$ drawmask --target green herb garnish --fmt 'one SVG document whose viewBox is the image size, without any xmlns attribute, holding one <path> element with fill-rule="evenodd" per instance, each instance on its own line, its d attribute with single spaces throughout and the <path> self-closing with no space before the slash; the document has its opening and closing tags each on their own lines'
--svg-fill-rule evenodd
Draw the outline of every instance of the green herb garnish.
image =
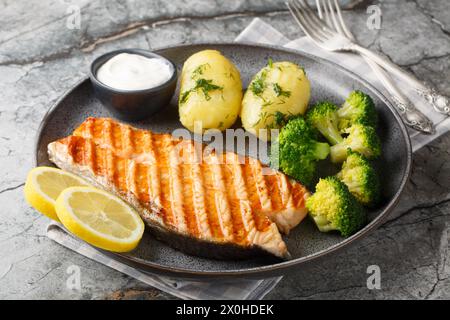
<svg viewBox="0 0 450 320">
<path fill-rule="evenodd" d="M 267 119 L 267 118 L 272 115 L 270 114 L 266 111 L 264 113 L 263 111 L 260 115 L 260 117 L 265 123 Z"/>
<path fill-rule="evenodd" d="M 274 116 L 275 116 L 275 120 L 278 126 L 281 127 L 285 126 L 289 121 L 297 117 L 297 116 L 288 111 L 288 113 L 287 114 L 283 114 L 282 112 L 277 111 Z"/>
<path fill-rule="evenodd" d="M 209 92 L 215 90 L 223 90 L 223 87 L 213 84 L 212 85 L 212 80 L 200 79 L 199 78 L 196 82 L 196 87 L 195 85 L 194 89 L 201 89 L 203 92 L 205 96 L 206 100 L 210 100 L 212 98 L 209 96 Z"/>
<path fill-rule="evenodd" d="M 278 97 L 282 96 L 285 97 L 290 97 L 291 93 L 290 91 L 285 91 L 280 87 L 278 83 L 274 83 L 273 85 L 273 89 Z"/>
<path fill-rule="evenodd" d="M 276 111 L 274 115 L 275 124 L 279 127 L 283 126 L 286 122 L 286 115 L 283 113 L 279 111 Z"/>
<path fill-rule="evenodd" d="M 250 89 L 253 93 L 254 95 L 259 96 L 262 94 L 266 86 L 265 80 L 267 75 L 267 71 L 263 71 L 259 76 L 254 79 L 250 85 Z"/>
<path fill-rule="evenodd" d="M 209 63 L 204 63 L 206 64 L 202 64 L 198 66 L 198 67 L 193 70 L 191 78 L 193 79 L 201 75 L 203 75 L 203 72 L 206 67 L 209 66 Z"/>
<path fill-rule="evenodd" d="M 209 94 L 210 91 L 219 90 L 223 90 L 223 87 L 216 85 L 212 83 L 212 80 L 209 80 L 201 78 L 196 80 L 196 85 L 191 89 L 184 92 L 180 95 L 180 104 L 182 104 L 186 102 L 190 93 L 194 91 L 200 90 L 204 93 L 205 99 L 209 101 L 211 98 Z"/>
<path fill-rule="evenodd" d="M 189 95 L 191 91 L 192 90 L 187 90 L 189 91 L 186 91 L 181 94 L 180 93 L 180 98 L 179 100 L 180 104 L 184 104 L 186 102 Z"/>
<path fill-rule="evenodd" d="M 272 105 L 273 103 L 273 101 L 267 100 L 269 101 L 265 101 L 262 105 L 262 107 L 266 107 Z"/>
<path fill-rule="evenodd" d="M 268 61 L 268 65 L 271 69 L 273 66 L 273 62 L 272 58 L 269 58 Z"/>
</svg>

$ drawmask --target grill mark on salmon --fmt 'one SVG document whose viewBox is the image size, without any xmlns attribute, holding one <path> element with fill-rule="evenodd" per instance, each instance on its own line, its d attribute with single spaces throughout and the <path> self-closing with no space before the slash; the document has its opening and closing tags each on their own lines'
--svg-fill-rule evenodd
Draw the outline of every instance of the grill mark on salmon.
<svg viewBox="0 0 450 320">
<path fill-rule="evenodd" d="M 268 222 L 266 214 L 262 214 L 263 210 L 261 200 L 258 194 L 258 186 L 254 174 L 254 170 L 252 164 L 251 159 L 247 158 L 245 160 L 245 164 L 243 165 L 244 169 L 244 178 L 249 197 L 252 210 L 253 217 L 255 221 L 255 226 L 257 230 L 261 230 L 268 227 Z"/>
<path fill-rule="evenodd" d="M 209 165 L 205 163 L 200 163 L 200 169 L 203 175 L 205 198 L 206 208 L 208 219 L 211 229 L 212 237 L 219 239 L 225 238 L 220 224 L 220 220 L 218 216 L 219 213 L 215 201 L 215 185 L 214 185 L 212 169 Z"/>
<path fill-rule="evenodd" d="M 155 178 L 159 180 L 161 191 L 160 189 L 161 212 L 162 217 L 167 224 L 174 225 L 174 219 L 172 211 L 171 193 L 170 188 L 169 175 L 168 154 L 165 152 L 159 152 L 165 147 L 164 144 L 156 144 L 152 137 L 152 141 L 154 146 L 155 155 L 155 159 L 159 159 L 159 164 L 152 164 L 158 167 L 159 174 L 159 178 Z"/>
<path fill-rule="evenodd" d="M 200 235 L 206 238 L 211 238 L 211 233 L 210 224 L 206 210 L 206 203 L 204 195 L 205 192 L 204 187 L 204 180 L 202 172 L 199 164 L 198 157 L 197 149 L 195 143 L 187 143 L 187 151 L 193 155 L 192 159 L 192 163 L 190 167 L 190 175 L 192 183 L 192 201 L 198 228 L 199 234 Z"/>
<path fill-rule="evenodd" d="M 230 211 L 231 216 L 231 220 L 233 223 L 233 235 L 237 242 L 243 243 L 247 241 L 247 229 L 243 222 L 240 203 L 239 199 L 237 196 L 237 191 L 234 185 L 234 170 L 229 166 L 225 165 L 221 167 L 222 174 L 226 188 L 227 202 L 228 200 Z"/>
<path fill-rule="evenodd" d="M 225 187 L 221 166 L 215 152 L 213 152 L 208 158 L 210 163 L 209 164 L 212 168 L 211 172 L 213 177 L 213 183 L 215 194 L 214 192 L 217 215 L 219 220 L 219 224 L 223 234 L 225 240 L 229 241 L 233 240 L 233 221 L 231 217 L 231 213 L 229 204 L 227 196 L 227 190 Z"/>
<path fill-rule="evenodd" d="M 265 212 L 268 212 L 272 211 L 272 201 L 268 194 L 268 191 L 262 170 L 261 163 L 257 160 L 252 158 L 248 158 L 250 166 L 252 169 L 252 174 L 256 188 L 257 196 L 259 199 L 261 210 Z"/>
<path fill-rule="evenodd" d="M 168 176 L 169 186 L 170 200 L 172 209 L 173 217 L 173 224 L 176 225 L 179 230 L 184 233 L 188 231 L 184 215 L 182 205 L 183 207 L 184 198 L 182 192 L 180 192 L 182 189 L 182 185 L 180 181 L 181 170 L 172 139 L 168 136 L 163 136 L 167 141 L 166 148 L 167 146 L 168 160 Z"/>
<path fill-rule="evenodd" d="M 286 246 L 278 231 L 286 233 L 301 221 L 307 213 L 303 203 L 309 193 L 303 186 L 288 179 L 285 175 L 274 171 L 273 175 L 267 176 L 262 173 L 263 167 L 259 161 L 228 152 L 224 154 L 209 153 L 200 164 L 196 160 L 196 149 L 194 141 L 174 139 L 170 134 L 160 134 L 134 128 L 106 118 L 89 118 L 70 136 L 49 144 L 50 159 L 61 168 L 83 176 L 98 186 L 117 194 L 136 208 L 153 232 L 171 245 L 189 253 L 220 258 L 234 258 L 256 252 L 265 252 L 283 258 L 289 257 Z M 217 161 L 224 155 L 227 161 L 223 164 Z M 180 163 L 179 151 L 184 161 L 188 157 L 190 161 Z M 243 157 L 245 163 L 239 163 Z M 204 151 L 202 146 L 198 151 Z"/>
<path fill-rule="evenodd" d="M 279 176 L 275 174 L 271 174 L 269 175 L 264 175 L 265 181 L 266 179 L 266 184 L 268 187 L 268 191 L 271 197 L 272 210 L 274 211 L 278 211 L 282 209 L 283 209 L 283 205 L 282 200 L 278 186 L 279 182 Z"/>
<path fill-rule="evenodd" d="M 200 235 L 198 228 L 198 223 L 195 209 L 193 203 L 193 185 L 192 181 L 190 165 L 180 164 L 180 168 L 181 186 L 182 188 L 180 192 L 183 196 L 182 211 L 184 218 L 186 222 L 188 231 L 196 237 L 199 237 Z"/>
<path fill-rule="evenodd" d="M 250 238 L 250 242 L 253 235 L 248 236 L 250 232 L 255 229 L 255 225 L 250 204 L 248 200 L 247 190 L 245 186 L 245 182 L 243 177 L 242 168 L 237 155 L 229 153 L 225 156 L 227 157 L 227 161 L 225 166 L 228 170 L 229 177 L 231 175 L 232 185 L 234 190 L 233 195 L 236 202 L 235 206 L 239 210 L 236 214 L 236 220 L 238 220 L 237 227 L 238 229 L 242 223 L 242 229 L 237 230 L 237 236 L 241 239 Z"/>
</svg>

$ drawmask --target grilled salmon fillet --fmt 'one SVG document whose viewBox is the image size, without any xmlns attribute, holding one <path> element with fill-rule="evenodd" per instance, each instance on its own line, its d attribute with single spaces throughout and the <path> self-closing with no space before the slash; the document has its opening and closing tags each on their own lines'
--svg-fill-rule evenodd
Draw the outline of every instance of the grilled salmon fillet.
<svg viewBox="0 0 450 320">
<path fill-rule="evenodd" d="M 305 187 L 298 183 L 290 180 L 283 174 L 263 166 L 258 160 L 248 157 L 243 157 L 231 152 L 217 153 L 213 151 L 206 154 L 204 145 L 188 140 L 176 139 L 169 134 L 159 134 L 125 125 L 108 118 L 88 118 L 68 137 L 50 143 L 48 147 L 49 158 L 60 168 L 83 177 L 95 185 L 119 196 L 133 206 L 156 236 L 170 245 L 187 253 L 216 258 L 235 258 L 267 253 L 280 258 L 290 258 L 289 253 L 280 233 L 287 233 L 305 217 L 307 212 L 304 203 L 309 194 Z"/>
</svg>

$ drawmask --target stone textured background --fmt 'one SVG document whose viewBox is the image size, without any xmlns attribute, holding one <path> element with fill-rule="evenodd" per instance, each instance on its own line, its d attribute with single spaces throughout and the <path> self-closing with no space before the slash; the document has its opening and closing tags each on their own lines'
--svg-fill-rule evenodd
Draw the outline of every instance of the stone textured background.
<svg viewBox="0 0 450 320">
<path fill-rule="evenodd" d="M 23 199 L 23 181 L 32 164 L 34 137 L 40 121 L 47 109 L 63 93 L 86 74 L 90 60 L 104 52 L 121 47 L 156 48 L 174 44 L 208 41 L 232 41 L 254 17 L 259 17 L 281 30 L 291 39 L 302 35 L 287 11 L 282 0 L 233 0 L 225 1 L 199 0 L 105 1 L 36 0 L 26 1 L 0 0 L 0 195 L 1 210 L 0 231 L 0 299 L 11 298 L 166 299 L 171 297 L 110 269 L 75 254 L 54 243 L 45 236 L 46 219 L 28 206 Z M 266 297 L 271 299 L 362 298 L 411 298 L 415 299 L 450 298 L 450 260 L 449 256 L 450 218 L 450 133 L 414 154 L 413 174 L 398 208 L 384 225 L 362 241 L 331 257 L 303 267 L 294 274 L 288 276 Z M 420 78 L 430 82 L 444 93 L 450 94 L 450 1 L 446 0 L 350 1 L 351 10 L 346 10 L 344 16 L 362 44 L 385 54 L 396 63 L 415 73 Z M 379 3 L 383 14 L 381 30 L 370 31 L 365 26 L 367 5 Z M 82 274 L 82 292 L 73 292 L 66 289 L 67 267 L 73 264 L 80 266 Z M 382 272 L 382 289 L 370 291 L 366 287 L 366 267 L 373 264 L 379 265 Z M 66 29 L 68 5 L 81 6 L 81 30 Z"/>
</svg>

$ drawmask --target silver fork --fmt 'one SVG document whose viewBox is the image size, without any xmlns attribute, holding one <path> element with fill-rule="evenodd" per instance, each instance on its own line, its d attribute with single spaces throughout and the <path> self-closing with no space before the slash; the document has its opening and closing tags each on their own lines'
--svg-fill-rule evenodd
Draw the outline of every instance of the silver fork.
<svg viewBox="0 0 450 320">
<path fill-rule="evenodd" d="M 413 76 L 385 58 L 357 44 L 346 37 L 333 30 L 320 20 L 304 0 L 288 0 L 287 5 L 295 19 L 306 34 L 319 46 L 328 51 L 345 51 L 356 52 L 366 56 L 388 71 L 392 72 L 396 76 L 408 83 L 420 95 L 438 112 L 448 115 L 450 115 L 450 102 L 448 98 L 442 95 L 438 94 L 436 90 L 428 87 Z"/>
<path fill-rule="evenodd" d="M 422 113 L 414 107 L 413 103 L 401 92 L 387 73 L 377 64 L 362 54 L 363 58 L 372 69 L 391 96 L 392 100 L 397 108 L 405 123 L 412 128 L 423 133 L 430 134 L 435 132 L 432 121 Z M 356 39 L 347 27 L 343 19 L 341 11 L 337 0 L 316 0 L 316 4 L 319 17 L 321 19 L 326 23 L 328 27 L 336 30 L 339 34 L 348 38 L 355 43 Z"/>
</svg>

